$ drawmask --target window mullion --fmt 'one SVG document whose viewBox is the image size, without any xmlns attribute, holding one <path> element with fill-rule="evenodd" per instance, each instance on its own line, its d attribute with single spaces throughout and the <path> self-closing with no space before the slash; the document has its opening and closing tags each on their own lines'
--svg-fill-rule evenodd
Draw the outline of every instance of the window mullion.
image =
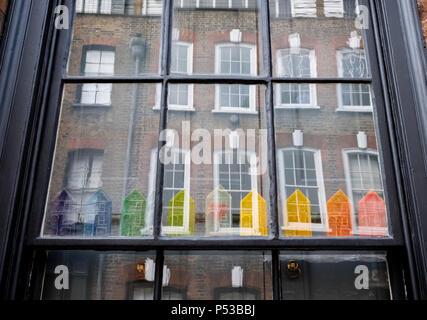
<svg viewBox="0 0 427 320">
<path fill-rule="evenodd" d="M 281 300 L 281 294 L 282 290 L 281 289 L 280 268 L 280 250 L 272 250 L 271 255 L 272 253 L 272 272 L 273 292 L 273 300 Z"/>
<path fill-rule="evenodd" d="M 169 69 L 171 56 L 170 51 L 171 52 L 173 8 L 173 0 L 164 0 L 163 12 L 162 41 L 161 70 L 161 76 L 163 77 L 163 81 L 160 106 L 160 116 L 159 135 L 167 129 L 168 95 L 169 84 L 167 76 L 170 74 Z M 158 140 L 158 143 L 156 185 L 156 193 L 154 210 L 153 233 L 154 239 L 158 239 L 161 234 L 161 226 L 163 203 L 162 205 L 163 197 L 164 173 L 164 165 L 162 161 L 160 161 L 160 152 L 167 142 Z"/>
<path fill-rule="evenodd" d="M 164 251 L 163 249 L 158 249 L 156 253 L 155 277 L 154 288 L 154 295 L 153 299 L 156 300 L 161 300 L 162 298 L 163 279 Z"/>
<path fill-rule="evenodd" d="M 270 32 L 270 24 L 269 1 L 258 1 L 260 8 L 262 47 L 262 55 L 264 71 L 270 80 L 268 81 L 266 95 L 265 104 L 267 128 L 267 138 L 268 150 L 267 154 L 268 158 L 269 177 L 270 185 L 270 197 L 269 201 L 270 207 L 270 219 L 271 233 L 275 239 L 279 238 L 280 233 L 279 228 L 277 201 L 277 189 L 276 154 L 275 131 L 273 92 L 273 84 L 271 80 L 273 74 L 272 65 L 272 56 Z M 276 289 L 280 284 L 273 281 L 273 285 Z"/>
<path fill-rule="evenodd" d="M 169 84 L 167 77 L 170 73 L 172 40 L 173 16 L 174 0 L 164 0 L 164 2 L 162 17 L 162 42 L 161 65 L 161 76 L 163 77 L 163 81 L 160 106 L 161 109 L 160 114 L 159 135 L 167 129 L 168 95 Z M 161 231 L 163 204 L 164 168 L 165 170 L 164 163 L 160 159 L 161 150 L 167 142 L 158 140 L 158 150 L 156 184 L 156 194 L 154 208 L 153 235 L 156 240 L 161 236 Z M 156 267 L 154 289 L 154 300 L 161 300 L 162 292 L 163 275 L 164 253 L 163 249 L 158 249 L 156 257 Z"/>
</svg>

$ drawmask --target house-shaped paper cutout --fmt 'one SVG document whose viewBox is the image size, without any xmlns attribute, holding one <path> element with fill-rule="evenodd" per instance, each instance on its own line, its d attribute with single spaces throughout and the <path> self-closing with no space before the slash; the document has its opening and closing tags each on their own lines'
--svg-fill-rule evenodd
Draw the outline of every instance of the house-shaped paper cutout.
<svg viewBox="0 0 427 320">
<path fill-rule="evenodd" d="M 109 236 L 111 232 L 112 202 L 104 192 L 103 190 L 99 190 L 90 197 L 86 203 L 85 209 L 84 220 L 84 236 L 88 237 L 101 236 Z"/>
<path fill-rule="evenodd" d="M 120 236 L 128 237 L 132 237 L 141 236 L 141 231 L 145 226 L 145 215 L 146 211 L 147 203 L 146 197 L 138 190 L 134 190 L 126 197 L 123 204 L 123 208 L 121 216 L 120 227 Z"/>
<path fill-rule="evenodd" d="M 327 207 L 329 230 L 326 235 L 330 237 L 347 237 L 352 235 L 351 207 L 351 202 L 344 192 L 340 190 L 327 201 Z"/>
<path fill-rule="evenodd" d="M 286 200 L 285 217 L 285 237 L 312 237 L 311 218 L 311 203 L 309 199 L 298 189 Z"/>
<path fill-rule="evenodd" d="M 259 195 L 256 191 L 252 191 L 241 201 L 240 224 L 240 236 L 268 236 L 267 213 L 266 202 L 261 195 Z"/>
</svg>

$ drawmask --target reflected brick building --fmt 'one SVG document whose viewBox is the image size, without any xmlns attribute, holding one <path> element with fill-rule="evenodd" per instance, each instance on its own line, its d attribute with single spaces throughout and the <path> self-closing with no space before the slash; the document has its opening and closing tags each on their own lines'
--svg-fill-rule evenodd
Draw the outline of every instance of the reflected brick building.
<svg viewBox="0 0 427 320">
<path fill-rule="evenodd" d="M 241 200 L 254 190 L 268 202 L 268 176 L 265 171 L 250 176 L 249 130 L 255 130 L 254 152 L 259 161 L 266 159 L 265 120 L 265 86 L 180 84 L 170 86 L 168 128 L 173 133 L 172 152 L 179 161 L 166 168 L 163 207 L 163 226 L 184 225 L 184 230 L 175 234 L 192 235 L 185 227 L 196 224 L 195 235 L 239 235 L 241 224 Z M 308 234 L 323 235 L 330 231 L 326 202 L 338 191 L 343 191 L 351 201 L 352 235 L 358 235 L 357 205 L 371 189 L 384 199 L 373 119 L 374 102 L 367 85 L 339 84 L 275 84 L 275 121 L 280 199 L 279 208 L 284 230 L 307 229 Z M 145 206 L 145 231 L 149 233 L 153 214 L 161 87 L 154 84 L 140 85 L 91 84 L 66 86 L 65 91 L 49 200 L 55 204 L 55 197 L 65 188 L 73 195 L 79 211 L 75 216 L 76 223 L 84 225 L 85 207 L 90 196 L 101 188 L 112 204 L 112 235 L 118 235 L 123 200 L 135 189 L 142 193 Z M 277 77 L 368 77 L 369 71 L 364 52 L 361 32 L 354 27 L 356 5 L 346 0 L 338 10 L 334 1 L 313 1 L 306 8 L 287 1 L 270 1 L 273 72 Z M 68 69 L 69 75 L 129 75 L 159 72 L 161 32 L 161 12 L 155 1 L 100 1 L 96 7 L 78 1 Z M 255 1 L 218 4 L 178 1 L 175 5 L 171 68 L 172 74 L 264 75 L 260 32 L 259 12 Z M 218 224 L 214 233 L 205 229 L 206 197 L 220 185 L 231 195 L 229 211 Z M 183 129 L 187 123 L 190 135 L 204 128 L 210 133 L 211 156 L 202 155 L 213 160 L 198 164 L 188 163 L 190 152 L 199 144 L 201 136 L 189 141 Z M 301 190 L 311 203 L 307 218 L 297 211 L 293 218 L 288 217 L 287 199 L 297 190 Z M 195 214 L 190 216 L 189 210 L 175 209 L 174 196 L 184 189 L 183 207 L 192 200 L 195 204 Z M 222 130 L 222 146 L 216 147 L 215 130 Z M 235 146 L 229 147 L 234 133 L 244 134 Z M 216 165 L 215 160 L 226 160 L 235 156 L 238 162 Z M 255 217 L 250 228 L 260 224 L 260 219 Z M 180 211 L 184 217 L 170 218 Z M 58 219 L 49 222 L 49 209 L 46 223 L 57 223 Z M 316 22 L 316 29 L 313 33 L 313 18 Z M 376 227 L 387 228 L 383 218 L 384 223 Z"/>
<path fill-rule="evenodd" d="M 426 296 L 423 232 L 425 228 L 425 187 L 423 154 L 424 94 L 422 45 L 416 41 L 418 19 L 414 0 L 318 0 L 64 0 L 73 16 L 69 29 L 58 29 L 55 20 L 60 14 L 49 0 L 0 1 L 0 30 L 3 34 L 0 81 L 3 110 L 0 115 L 0 153 L 1 157 L 0 214 L 0 297 L 34 299 L 177 299 L 415 299 Z M 62 276 L 69 276 L 69 285 L 58 283 Z M 3 18 L 8 2 L 10 19 Z M 424 1 L 418 1 L 422 16 Z"/>
</svg>

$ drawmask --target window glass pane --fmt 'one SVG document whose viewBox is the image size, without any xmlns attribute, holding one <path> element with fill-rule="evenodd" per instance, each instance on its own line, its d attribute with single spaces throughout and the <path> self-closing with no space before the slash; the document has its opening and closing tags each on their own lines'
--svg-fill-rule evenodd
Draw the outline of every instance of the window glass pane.
<svg viewBox="0 0 427 320">
<path fill-rule="evenodd" d="M 357 29 L 355 25 L 356 15 L 355 16 L 356 0 L 327 0 L 323 1 L 311 0 L 269 0 L 271 23 L 270 21 L 273 59 L 273 69 L 275 76 L 284 77 L 343 77 L 360 78 L 369 76 L 364 50 L 364 41 L 361 29 Z"/>
<path fill-rule="evenodd" d="M 178 112 L 172 109 L 168 113 L 168 129 L 165 134 L 167 145 L 162 150 L 161 159 L 165 164 L 162 230 L 164 236 L 201 237 L 227 236 L 231 237 L 268 236 L 268 194 L 269 183 L 268 178 L 265 113 L 264 104 L 265 88 L 261 86 L 223 85 L 202 85 L 194 84 L 194 112 Z"/>
<path fill-rule="evenodd" d="M 154 209 L 154 190 L 150 187 L 155 179 L 155 167 L 153 161 L 158 144 L 159 113 L 154 111 L 156 84 L 141 85 L 135 84 L 84 84 L 65 86 L 53 166 L 42 234 L 43 236 L 102 237 L 115 236 L 138 237 L 151 235 Z M 183 180 L 179 174 L 175 177 L 178 182 Z"/>
<path fill-rule="evenodd" d="M 167 251 L 165 254 L 165 267 L 168 271 L 167 284 L 163 290 L 163 299 L 170 297 L 170 291 L 178 292 L 189 300 L 272 300 L 271 256 L 268 252 L 260 251 L 248 252 L 236 251 L 183 251 L 179 252 L 173 251 Z"/>
<path fill-rule="evenodd" d="M 203 1 L 199 1 L 199 8 L 181 9 L 180 1 L 175 1 L 175 6 L 173 18 L 173 37 L 175 41 L 190 43 L 194 46 L 194 52 L 191 63 L 195 74 L 251 75 L 255 76 L 263 73 L 260 42 L 259 7 L 258 2 L 250 1 L 250 6 L 244 1 L 234 1 L 230 4 L 229 0 Z M 172 53 L 173 57 L 177 48 L 173 46 Z M 173 68 L 171 72 L 176 72 Z"/>
<path fill-rule="evenodd" d="M 317 84 L 312 91 L 315 96 L 320 109 L 294 105 L 286 106 L 277 102 L 283 100 L 283 88 L 292 90 L 302 85 L 279 84 L 275 86 L 275 128 L 278 166 L 277 166 L 279 198 L 279 219 L 281 223 L 281 236 L 290 237 L 389 237 L 387 208 L 380 167 L 380 156 L 377 143 L 373 112 L 348 112 L 340 107 L 336 96 L 344 87 L 332 84 Z M 314 88 L 309 83 L 308 88 Z"/>
<path fill-rule="evenodd" d="M 287 300 L 390 300 L 391 296 L 389 283 L 389 279 L 386 255 L 384 253 L 368 252 L 290 252 L 282 251 L 280 257 L 282 299 Z"/>
<path fill-rule="evenodd" d="M 153 300 L 154 287 L 155 253 L 151 251 L 143 252 L 112 252 L 82 251 L 49 251 L 47 254 L 47 263 L 44 275 L 42 297 L 43 300 Z M 57 287 L 58 277 L 68 272 L 69 283 L 68 281 L 69 289 L 65 290 Z"/>
<path fill-rule="evenodd" d="M 85 62 L 108 65 L 108 67 L 101 69 L 101 73 L 96 75 L 134 75 L 142 73 L 156 74 L 160 72 L 160 53 L 162 0 L 137 1 L 133 0 L 128 1 L 106 0 L 82 0 L 77 3 L 77 13 L 74 18 L 73 37 L 70 50 L 67 71 L 68 75 L 77 76 L 85 75 L 93 77 L 97 74 L 87 74 L 84 67 Z M 115 58 L 110 54 L 103 54 L 101 61 L 98 57 L 95 61 L 88 61 L 85 56 L 85 50 L 90 47 L 111 47 L 115 53 Z"/>
</svg>

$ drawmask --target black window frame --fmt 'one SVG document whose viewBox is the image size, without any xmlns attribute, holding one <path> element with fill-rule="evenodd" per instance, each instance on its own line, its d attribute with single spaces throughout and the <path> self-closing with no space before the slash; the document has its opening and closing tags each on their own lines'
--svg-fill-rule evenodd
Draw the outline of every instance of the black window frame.
<svg viewBox="0 0 427 320">
<path fill-rule="evenodd" d="M 16 66 L 18 72 L 12 80 L 14 85 L 20 85 L 24 93 L 19 97 L 12 89 L 4 101 L 9 109 L 8 122 L 16 121 L 19 125 L 9 130 L 2 119 L 0 130 L 0 151 L 11 151 L 2 160 L 6 165 L 0 168 L 2 174 L 11 167 L 17 169 L 3 176 L 14 186 L 10 191 L 8 182 L 0 187 L 1 201 L 6 207 L 0 217 L 6 232 L 0 247 L 0 252 L 4 258 L 8 252 L 14 254 L 0 263 L 1 296 L 12 298 L 40 298 L 41 272 L 46 261 L 45 250 L 115 250 L 134 251 L 157 250 L 154 299 L 161 299 L 164 250 L 214 250 L 261 249 L 272 251 L 273 299 L 280 299 L 279 250 L 303 249 L 308 250 L 382 250 L 388 252 L 393 298 L 398 299 L 427 297 L 427 284 L 423 282 L 427 276 L 423 253 L 427 251 L 421 235 L 427 231 L 427 218 L 420 213 L 427 207 L 426 201 L 421 198 L 425 182 L 418 181 L 411 170 L 414 166 L 427 176 L 426 142 L 415 132 L 407 129 L 406 125 L 424 123 L 425 116 L 420 119 L 411 118 L 402 108 L 401 98 L 407 96 L 424 116 L 420 107 L 425 100 L 410 94 L 422 92 L 420 85 L 405 85 L 397 76 L 398 62 L 393 54 L 405 52 L 408 48 L 403 46 L 393 47 L 400 41 L 399 37 L 412 28 L 418 34 L 409 40 L 415 47 L 411 52 L 412 63 L 419 62 L 425 71 L 425 57 L 421 60 L 419 23 L 414 18 L 415 1 L 407 0 L 400 4 L 394 0 L 362 0 L 358 3 L 369 5 L 372 31 L 366 33 L 366 41 L 373 78 L 363 79 L 322 78 L 290 79 L 272 77 L 271 50 L 270 41 L 268 3 L 262 0 L 260 9 L 264 49 L 262 57 L 268 76 L 225 76 L 169 75 L 173 6 L 173 0 L 164 0 L 163 15 L 161 74 L 157 76 L 99 77 L 66 76 L 63 72 L 73 29 L 60 30 L 54 29 L 55 5 L 64 4 L 74 11 L 75 0 L 56 1 L 38 0 L 25 1 L 13 0 L 12 22 L 5 37 L 22 39 L 22 56 L 29 55 L 36 45 L 38 53 Z M 266 106 L 269 144 L 269 177 L 273 182 L 270 197 L 271 226 L 272 236 L 267 239 L 248 238 L 243 240 L 181 240 L 160 238 L 163 166 L 158 160 L 157 170 L 154 233 L 153 239 L 50 239 L 39 237 L 52 165 L 59 116 L 60 100 L 65 83 L 162 83 L 160 122 L 160 131 L 167 126 L 167 100 L 169 83 L 199 83 L 262 84 L 267 86 Z M 372 83 L 378 112 L 374 113 L 378 127 L 379 151 L 383 156 L 381 163 L 385 173 L 384 188 L 387 192 L 390 223 L 393 236 L 385 239 L 332 239 L 280 239 L 277 210 L 277 187 L 273 92 L 274 83 Z M 424 157 L 416 161 L 409 150 L 420 145 Z M 389 25 L 398 15 L 406 15 L 407 25 Z M 23 14 L 32 28 L 24 30 L 18 26 Z M 3 62 L 17 61 L 6 47 Z M 22 75 L 29 71 L 34 73 L 33 81 L 24 81 Z M 28 154 L 20 154 L 17 149 L 24 145 L 30 148 Z M 416 78 L 416 69 L 412 69 L 413 65 L 400 66 L 413 71 L 408 77 Z M 8 88 L 2 68 L 0 88 Z M 20 122 L 21 111 L 30 119 L 30 123 Z M 404 277 L 409 295 L 405 297 L 402 281 Z M 415 146 L 408 147 L 407 138 L 412 137 Z M 40 84 L 34 79 L 47 79 Z M 20 110 L 11 106 L 27 106 Z M 13 132 L 25 128 L 14 137 Z M 409 189 L 414 194 L 406 196 Z M 35 276 L 29 277 L 30 269 Z M 159 142 L 160 149 L 165 142 Z"/>
</svg>

